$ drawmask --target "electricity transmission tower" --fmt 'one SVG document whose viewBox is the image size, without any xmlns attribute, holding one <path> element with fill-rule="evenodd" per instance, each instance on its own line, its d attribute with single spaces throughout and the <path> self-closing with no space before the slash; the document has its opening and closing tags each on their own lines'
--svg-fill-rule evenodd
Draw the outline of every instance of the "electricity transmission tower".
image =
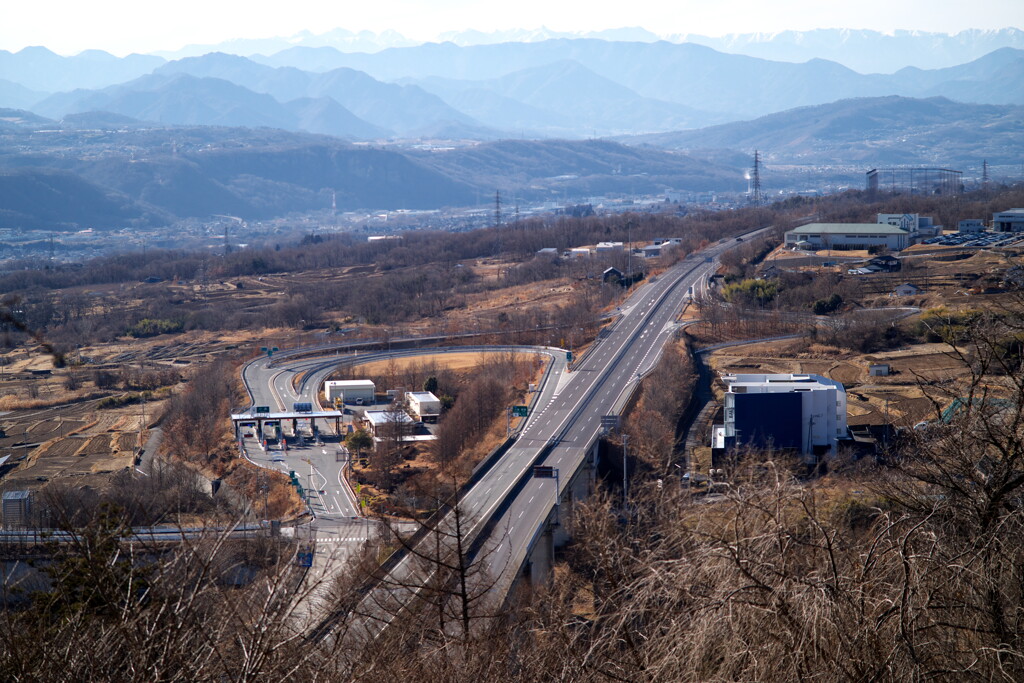
<svg viewBox="0 0 1024 683">
<path fill-rule="evenodd" d="M 759 151 L 755 149 L 754 162 L 751 179 L 751 200 L 754 205 L 761 205 L 763 202 L 763 197 L 760 176 L 760 168 L 761 164 L 760 160 Z"/>
</svg>

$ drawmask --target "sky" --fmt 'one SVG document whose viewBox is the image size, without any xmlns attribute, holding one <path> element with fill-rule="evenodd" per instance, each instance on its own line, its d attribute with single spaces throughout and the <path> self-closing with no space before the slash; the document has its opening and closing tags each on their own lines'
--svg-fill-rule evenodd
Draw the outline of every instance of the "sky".
<svg viewBox="0 0 1024 683">
<path fill-rule="evenodd" d="M 683 0 L 632 0 L 623 3 L 588 0 L 515 0 L 506 4 L 489 0 L 225 0 L 50 0 L 46 2 L 3 0 L 0 15 L 0 49 L 15 51 L 27 46 L 41 45 L 61 54 L 74 54 L 85 49 L 102 49 L 118 55 L 178 49 L 189 44 L 211 44 L 235 38 L 263 38 L 292 35 L 306 29 L 317 35 L 336 28 L 379 32 L 390 28 L 414 40 L 432 40 L 441 32 L 474 29 L 487 32 L 501 29 L 546 27 L 558 31 L 589 31 L 638 25 L 660 35 L 689 33 L 711 36 L 727 34 L 827 28 L 871 29 L 887 33 L 900 29 L 953 33 L 969 28 L 991 29 L 1024 26 L 1024 0 L 974 0 L 965 3 L 942 0 Z"/>
</svg>

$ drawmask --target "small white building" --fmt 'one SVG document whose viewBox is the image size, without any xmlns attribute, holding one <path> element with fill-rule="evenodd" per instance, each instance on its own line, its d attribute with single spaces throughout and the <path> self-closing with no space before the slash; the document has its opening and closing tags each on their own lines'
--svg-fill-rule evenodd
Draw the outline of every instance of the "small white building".
<svg viewBox="0 0 1024 683">
<path fill-rule="evenodd" d="M 985 228 L 983 219 L 966 219 L 958 222 L 958 231 L 965 233 L 979 233 L 984 231 Z"/>
<path fill-rule="evenodd" d="M 1013 233 L 1020 232 L 1024 232 L 1024 208 L 1015 208 L 1002 212 L 993 214 L 992 229 L 995 232 L 1009 232 Z"/>
<path fill-rule="evenodd" d="M 414 421 L 407 413 L 400 409 L 385 411 L 381 410 L 369 411 L 365 411 L 364 418 L 369 432 L 376 437 L 380 435 L 381 431 L 393 425 L 406 425 L 407 431 L 411 431 Z"/>
<path fill-rule="evenodd" d="M 869 364 L 869 376 L 890 376 L 890 364 L 877 363 L 879 364 Z"/>
<path fill-rule="evenodd" d="M 537 257 L 546 258 L 559 258 L 559 252 L 557 248 L 551 247 L 547 248 L 543 248 L 537 251 L 536 254 Z"/>
<path fill-rule="evenodd" d="M 569 249 L 567 253 L 570 258 L 589 258 L 593 255 L 590 249 L 586 247 L 578 247 Z"/>
<path fill-rule="evenodd" d="M 858 250 L 876 247 L 884 247 L 895 251 L 905 249 L 910 243 L 910 234 L 901 228 L 887 224 L 823 223 L 813 223 L 796 228 L 785 233 L 785 246 L 793 247 L 806 242 L 806 247 L 812 249 Z"/>
<path fill-rule="evenodd" d="M 903 283 L 894 288 L 893 293 L 896 296 L 915 296 L 921 294 L 922 289 L 910 283 Z"/>
<path fill-rule="evenodd" d="M 847 411 L 845 389 L 841 383 L 818 375 L 800 374 L 739 374 L 722 376 L 728 388 L 724 400 L 724 425 L 717 425 L 713 431 L 713 445 L 728 451 L 744 447 L 800 450 L 811 462 L 817 454 L 835 454 L 838 440 L 847 438 Z"/>
<path fill-rule="evenodd" d="M 596 251 L 598 255 L 605 254 L 620 253 L 624 251 L 624 246 L 622 242 L 599 242 L 596 246 Z"/>
<path fill-rule="evenodd" d="M 333 405 L 336 399 L 340 399 L 344 404 L 367 405 L 373 405 L 375 398 L 375 386 L 372 380 L 364 379 L 360 380 L 333 380 L 325 382 L 324 393 L 326 400 Z"/>
<path fill-rule="evenodd" d="M 410 411 L 421 421 L 426 422 L 436 422 L 437 419 L 441 412 L 441 400 L 431 392 L 410 392 L 405 394 Z"/>
<path fill-rule="evenodd" d="M 657 258 L 661 256 L 662 252 L 663 246 L 659 244 L 653 244 L 642 247 L 642 253 L 645 258 Z"/>
</svg>

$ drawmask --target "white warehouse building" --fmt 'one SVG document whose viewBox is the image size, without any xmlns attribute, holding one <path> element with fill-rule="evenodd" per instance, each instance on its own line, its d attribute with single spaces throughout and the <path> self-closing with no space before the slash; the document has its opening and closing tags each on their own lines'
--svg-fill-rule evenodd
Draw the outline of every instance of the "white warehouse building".
<svg viewBox="0 0 1024 683">
<path fill-rule="evenodd" d="M 992 229 L 995 232 L 1009 232 L 1013 233 L 1020 232 L 1024 232 L 1024 208 L 1014 208 L 1003 212 L 993 214 Z"/>
<path fill-rule="evenodd" d="M 332 404 L 339 398 L 346 404 L 367 405 L 373 404 L 375 399 L 375 386 L 372 380 L 335 380 L 324 382 L 324 392 L 326 400 Z"/>
<path fill-rule="evenodd" d="M 858 250 L 876 247 L 885 247 L 894 251 L 902 250 L 910 245 L 910 233 L 898 227 L 886 224 L 824 223 L 813 223 L 796 228 L 785 233 L 785 245 L 790 248 L 799 247 L 815 249 Z"/>
<path fill-rule="evenodd" d="M 724 398 L 724 424 L 714 426 L 712 448 L 729 451 L 745 447 L 799 450 L 812 463 L 817 455 L 835 454 L 838 440 L 847 438 L 847 407 L 845 389 L 841 383 L 818 375 L 800 374 L 738 374 L 722 376 L 728 388 Z"/>
</svg>

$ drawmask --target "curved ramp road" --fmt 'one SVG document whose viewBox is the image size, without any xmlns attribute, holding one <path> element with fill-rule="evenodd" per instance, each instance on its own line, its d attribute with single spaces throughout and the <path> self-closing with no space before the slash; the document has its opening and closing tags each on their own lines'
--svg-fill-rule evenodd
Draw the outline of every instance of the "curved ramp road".
<svg viewBox="0 0 1024 683">
<path fill-rule="evenodd" d="M 294 471 L 300 483 L 310 494 L 310 509 L 314 517 L 302 531 L 316 547 L 313 576 L 320 576 L 325 572 L 345 570 L 345 557 L 379 534 L 381 527 L 377 521 L 362 517 L 354 494 L 343 475 L 348 460 L 337 460 L 338 437 L 321 421 L 320 426 L 326 442 L 318 446 L 311 440 L 305 448 L 291 447 L 286 453 L 275 447 L 265 451 L 256 435 L 242 438 L 246 457 L 259 466 L 287 473 Z M 549 402 L 566 369 L 565 350 L 555 348 L 511 346 L 461 346 L 457 347 L 408 349 L 288 360 L 259 358 L 248 363 L 242 370 L 242 377 L 253 405 L 268 406 L 273 410 L 287 410 L 296 402 L 318 403 L 318 391 L 323 381 L 341 365 L 357 365 L 390 358 L 450 353 L 507 351 L 548 355 L 552 360 L 551 367 L 545 374 L 535 399 L 536 406 Z"/>
</svg>

